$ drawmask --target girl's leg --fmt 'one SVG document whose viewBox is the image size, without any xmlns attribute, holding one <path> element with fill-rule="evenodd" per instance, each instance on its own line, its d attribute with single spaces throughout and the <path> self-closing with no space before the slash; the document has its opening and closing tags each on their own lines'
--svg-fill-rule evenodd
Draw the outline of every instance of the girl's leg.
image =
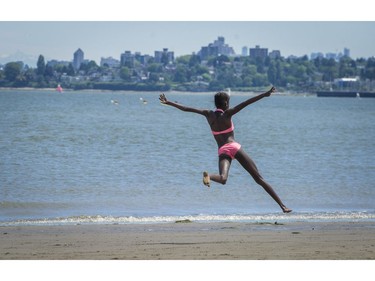
<svg viewBox="0 0 375 281">
<path fill-rule="evenodd" d="M 279 205 L 283 211 L 284 213 L 288 213 L 292 211 L 286 207 L 273 189 L 262 177 L 259 172 L 253 160 L 244 152 L 242 148 L 236 153 L 235 157 L 239 162 L 245 169 L 247 171 L 248 171 L 253 178 L 257 184 L 261 185 L 265 190 Z"/>
<path fill-rule="evenodd" d="M 224 155 L 220 155 L 219 158 L 219 174 L 212 174 L 208 175 L 206 171 L 203 174 L 203 181 L 205 185 L 209 186 L 209 180 L 211 180 L 224 185 L 226 182 L 228 178 L 229 172 L 229 167 L 230 169 L 232 159 L 228 156 Z"/>
</svg>

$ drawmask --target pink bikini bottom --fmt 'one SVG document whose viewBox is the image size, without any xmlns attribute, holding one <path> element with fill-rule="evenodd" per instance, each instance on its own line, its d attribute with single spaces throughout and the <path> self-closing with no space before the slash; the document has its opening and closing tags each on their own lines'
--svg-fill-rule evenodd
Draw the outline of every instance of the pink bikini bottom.
<svg viewBox="0 0 375 281">
<path fill-rule="evenodd" d="M 239 143 L 235 142 L 230 142 L 225 144 L 219 148 L 218 153 L 219 156 L 223 154 L 230 156 L 233 160 L 234 159 L 236 154 L 241 147 L 241 146 Z"/>
</svg>

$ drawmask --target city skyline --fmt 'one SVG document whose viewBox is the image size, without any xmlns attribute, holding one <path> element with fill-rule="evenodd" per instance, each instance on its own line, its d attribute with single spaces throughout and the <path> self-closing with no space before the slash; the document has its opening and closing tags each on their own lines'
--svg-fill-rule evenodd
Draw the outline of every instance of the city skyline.
<svg viewBox="0 0 375 281">
<path fill-rule="evenodd" d="M 343 53 L 345 47 L 350 50 L 351 58 L 368 58 L 375 55 L 373 48 L 375 41 L 375 22 L 306 22 L 264 21 L 260 22 L 250 21 L 243 22 L 225 21 L 188 21 L 184 22 L 160 21 L 131 21 L 111 22 L 107 21 L 81 22 L 64 21 L 60 22 L 36 21 L 15 21 L 7 22 L 1 21 L 0 26 L 0 63 L 4 63 L 7 57 L 19 52 L 27 55 L 35 60 L 34 66 L 39 55 L 43 55 L 47 61 L 52 59 L 69 61 L 73 60 L 73 54 L 79 47 L 85 52 L 85 59 L 93 60 L 99 65 L 101 57 L 112 57 L 119 60 L 121 54 L 126 51 L 137 52 L 154 56 L 154 51 L 166 48 L 175 53 L 175 57 L 197 53 L 202 46 L 206 46 L 222 35 L 225 39 L 225 43 L 234 48 L 235 53 L 240 55 L 243 47 L 253 48 L 258 45 L 269 50 L 279 50 L 284 58 L 291 55 L 300 56 L 306 55 L 310 57 L 311 53 Z"/>
</svg>

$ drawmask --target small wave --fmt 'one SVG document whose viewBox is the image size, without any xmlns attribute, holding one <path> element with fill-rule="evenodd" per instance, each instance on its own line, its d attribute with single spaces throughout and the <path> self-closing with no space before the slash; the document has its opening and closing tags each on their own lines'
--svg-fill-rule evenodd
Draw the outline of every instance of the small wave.
<svg viewBox="0 0 375 281">
<path fill-rule="evenodd" d="M 197 215 L 175 216 L 149 216 L 145 217 L 129 216 L 120 217 L 106 216 L 75 216 L 63 218 L 51 218 L 27 220 L 21 220 L 6 222 L 0 222 L 0 226 L 33 225 L 65 225 L 88 224 L 142 224 L 169 223 L 184 220 L 188 220 L 194 222 L 208 223 L 211 222 L 259 222 L 276 221 L 280 222 L 317 221 L 367 221 L 375 220 L 375 213 L 363 212 L 336 212 L 332 213 L 310 213 L 280 214 L 267 214 L 247 215 L 241 214 L 219 215 L 209 215 L 201 214 Z"/>
</svg>

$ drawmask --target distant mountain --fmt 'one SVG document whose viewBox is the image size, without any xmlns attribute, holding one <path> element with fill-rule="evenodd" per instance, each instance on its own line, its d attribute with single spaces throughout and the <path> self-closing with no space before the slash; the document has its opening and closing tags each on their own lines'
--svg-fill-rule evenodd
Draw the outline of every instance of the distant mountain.
<svg viewBox="0 0 375 281">
<path fill-rule="evenodd" d="M 11 62 L 22 61 L 26 66 L 26 64 L 30 67 L 31 67 L 35 68 L 37 64 L 38 56 L 30 55 L 31 54 L 26 54 L 18 50 L 15 53 L 7 55 L 0 55 L 0 64 L 1 64 L 5 65 L 6 63 Z"/>
</svg>

